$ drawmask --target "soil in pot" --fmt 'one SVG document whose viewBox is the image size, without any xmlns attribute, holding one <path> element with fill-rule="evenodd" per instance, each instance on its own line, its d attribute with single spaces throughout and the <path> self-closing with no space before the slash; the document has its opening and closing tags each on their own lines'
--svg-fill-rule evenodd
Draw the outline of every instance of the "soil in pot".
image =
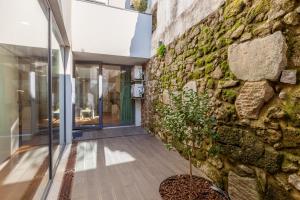
<svg viewBox="0 0 300 200">
<path fill-rule="evenodd" d="M 162 182 L 159 189 L 160 194 L 163 200 L 227 200 L 227 198 L 225 197 L 220 193 L 216 191 L 211 188 L 212 184 L 211 182 L 201 177 L 193 176 L 191 183 L 190 176 L 188 175 L 177 175 L 175 176 L 170 177 Z"/>
</svg>

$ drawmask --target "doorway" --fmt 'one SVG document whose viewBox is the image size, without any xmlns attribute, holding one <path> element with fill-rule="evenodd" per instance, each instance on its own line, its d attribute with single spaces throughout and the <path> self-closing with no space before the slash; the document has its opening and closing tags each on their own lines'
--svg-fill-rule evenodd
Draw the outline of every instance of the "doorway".
<svg viewBox="0 0 300 200">
<path fill-rule="evenodd" d="M 100 129 L 104 127 L 108 127 L 128 125 L 134 124 L 134 102 L 131 97 L 131 66 L 114 65 L 94 63 L 90 64 L 84 63 L 79 63 L 74 66 L 75 88 L 74 124 L 74 128 L 79 129 L 86 129 L 93 128 Z"/>
<path fill-rule="evenodd" d="M 75 70 L 75 127 L 92 127 L 99 126 L 99 122 L 101 121 L 98 108 L 100 103 L 99 89 L 99 76 L 100 74 L 99 69 L 99 65 L 89 64 L 77 64 Z"/>
</svg>

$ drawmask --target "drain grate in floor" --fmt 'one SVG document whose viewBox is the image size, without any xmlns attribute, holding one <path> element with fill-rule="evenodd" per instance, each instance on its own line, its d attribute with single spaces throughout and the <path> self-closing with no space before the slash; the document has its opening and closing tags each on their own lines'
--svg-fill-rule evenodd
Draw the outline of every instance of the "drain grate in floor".
<svg viewBox="0 0 300 200">
<path fill-rule="evenodd" d="M 59 200 L 70 200 L 71 198 L 71 194 L 73 181 L 75 170 L 76 158 L 77 150 L 77 146 L 78 142 L 74 141 L 72 145 L 70 154 L 68 160 L 67 165 L 65 170 L 62 184 L 60 190 L 59 196 Z"/>
</svg>

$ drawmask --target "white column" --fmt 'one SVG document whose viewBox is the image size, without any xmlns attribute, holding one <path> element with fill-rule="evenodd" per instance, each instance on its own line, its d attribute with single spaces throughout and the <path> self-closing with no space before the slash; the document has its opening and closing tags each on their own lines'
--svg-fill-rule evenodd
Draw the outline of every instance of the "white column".
<svg viewBox="0 0 300 200">
<path fill-rule="evenodd" d="M 38 113 L 36 102 L 36 73 L 34 71 L 30 71 L 29 74 L 29 88 L 31 104 L 31 134 L 33 135 L 37 133 L 38 132 L 37 123 L 37 111 Z"/>
<path fill-rule="evenodd" d="M 73 115 L 72 107 L 73 109 L 72 100 L 72 92 L 73 88 L 72 83 L 73 83 L 72 79 L 73 71 L 73 60 L 72 51 L 68 48 L 66 48 L 65 53 L 65 64 L 66 70 L 65 79 L 66 77 L 65 101 L 66 123 L 65 121 L 66 128 L 65 126 L 66 134 L 66 144 L 68 144 L 72 143 Z"/>
<path fill-rule="evenodd" d="M 142 117 L 141 112 L 141 99 L 136 99 L 135 102 L 135 126 L 141 126 Z"/>
<path fill-rule="evenodd" d="M 65 90 L 64 81 L 64 66 L 65 68 L 64 58 L 63 58 L 65 53 L 67 53 L 63 50 L 66 50 L 62 47 L 58 47 L 61 48 L 61 52 L 63 52 L 63 54 L 58 54 L 60 55 L 58 61 L 59 59 L 59 65 L 58 63 L 59 69 L 59 88 L 58 92 L 59 98 L 59 118 L 60 122 L 59 127 L 59 144 L 62 145 L 63 145 L 65 141 L 64 140 L 65 131 L 64 127 L 65 121 L 64 104 L 65 100 L 64 94 Z M 53 102 L 57 99 L 54 99 L 55 95 L 56 94 L 52 94 L 52 100 Z M 53 111 L 55 111 L 54 109 Z"/>
</svg>

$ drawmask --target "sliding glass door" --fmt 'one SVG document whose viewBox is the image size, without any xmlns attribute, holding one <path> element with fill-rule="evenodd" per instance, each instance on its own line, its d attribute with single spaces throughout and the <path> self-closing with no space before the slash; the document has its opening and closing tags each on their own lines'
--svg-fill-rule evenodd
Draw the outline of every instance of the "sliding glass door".
<svg viewBox="0 0 300 200">
<path fill-rule="evenodd" d="M 18 199 L 44 199 L 55 172 L 54 162 L 57 163 L 60 148 L 64 142 L 61 138 L 64 138 L 64 123 L 61 111 L 64 107 L 63 95 L 64 85 L 62 81 L 64 76 L 63 55 L 62 41 L 57 39 L 60 35 L 59 30 L 55 31 L 56 24 L 50 8 L 43 1 L 33 0 L 20 1 L 18 0 L 0 0 L 0 23 L 1 27 L 0 40 L 0 189 L 1 199 L 13 200 Z"/>
<path fill-rule="evenodd" d="M 121 67 L 119 66 L 114 66 L 104 65 L 102 69 L 103 82 L 102 86 L 103 90 L 103 125 L 106 126 L 112 126 L 120 124 L 120 103 L 121 81 Z"/>
<path fill-rule="evenodd" d="M 130 68 L 126 67 L 117 66 L 111 65 L 103 65 L 102 71 L 103 81 L 102 87 L 103 87 L 103 126 L 109 126 L 128 125 L 133 123 L 133 102 L 131 98 L 131 85 Z"/>
<path fill-rule="evenodd" d="M 75 70 L 76 88 L 75 95 L 76 93 L 75 112 L 75 127 L 86 127 L 88 126 L 93 127 L 98 126 L 100 121 L 99 117 L 99 65 L 89 64 L 77 64 Z"/>
<path fill-rule="evenodd" d="M 75 64 L 75 83 L 76 87 L 75 98 L 75 110 L 74 114 L 75 128 L 84 128 L 91 127 L 98 128 L 125 125 L 130 125 L 134 123 L 134 119 L 133 102 L 131 98 L 131 68 L 117 65 L 84 64 Z"/>
</svg>

